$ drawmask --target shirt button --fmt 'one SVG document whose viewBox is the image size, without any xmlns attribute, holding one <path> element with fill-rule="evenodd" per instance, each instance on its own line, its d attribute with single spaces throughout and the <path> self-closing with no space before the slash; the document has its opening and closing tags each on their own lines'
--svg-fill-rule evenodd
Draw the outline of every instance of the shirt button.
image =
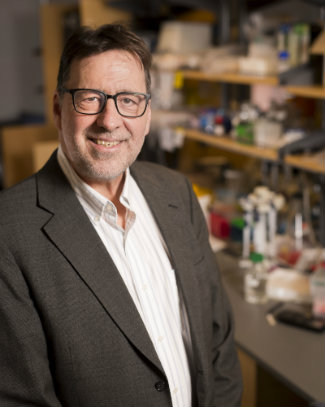
<svg viewBox="0 0 325 407">
<path fill-rule="evenodd" d="M 160 392 L 166 390 L 168 387 L 168 383 L 165 381 L 160 381 L 156 383 L 155 382 L 155 386 L 156 390 Z"/>
<path fill-rule="evenodd" d="M 95 222 L 99 222 L 100 218 L 99 216 L 95 216 L 94 219 Z"/>
</svg>

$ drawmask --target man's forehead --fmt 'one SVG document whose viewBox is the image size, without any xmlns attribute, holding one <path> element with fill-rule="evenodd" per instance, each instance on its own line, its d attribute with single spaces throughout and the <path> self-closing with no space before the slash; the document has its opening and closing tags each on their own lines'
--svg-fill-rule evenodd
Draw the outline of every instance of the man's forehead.
<svg viewBox="0 0 325 407">
<path fill-rule="evenodd" d="M 130 64 L 138 65 L 137 66 L 140 70 L 144 70 L 144 68 L 140 58 L 138 55 L 129 51 L 121 49 L 112 49 L 80 58 L 76 58 L 72 61 L 71 66 L 72 70 L 76 68 L 81 70 L 86 68 L 90 65 L 99 63 L 100 64 L 106 64 L 111 65 L 118 60 L 117 64 L 124 62 L 129 65 Z"/>
</svg>

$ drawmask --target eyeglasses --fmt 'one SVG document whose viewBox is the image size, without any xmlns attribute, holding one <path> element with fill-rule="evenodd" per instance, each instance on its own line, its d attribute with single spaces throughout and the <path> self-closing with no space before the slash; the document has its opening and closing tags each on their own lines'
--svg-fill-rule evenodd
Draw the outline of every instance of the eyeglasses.
<svg viewBox="0 0 325 407">
<path fill-rule="evenodd" d="M 60 88 L 63 92 L 72 94 L 73 105 L 76 112 L 87 115 L 93 115 L 101 113 L 105 108 L 108 99 L 113 99 L 117 110 L 120 115 L 124 117 L 134 118 L 142 116 L 145 112 L 151 96 L 150 94 L 135 92 L 120 92 L 114 95 L 110 95 L 98 90 L 90 89 L 70 89 Z"/>
</svg>

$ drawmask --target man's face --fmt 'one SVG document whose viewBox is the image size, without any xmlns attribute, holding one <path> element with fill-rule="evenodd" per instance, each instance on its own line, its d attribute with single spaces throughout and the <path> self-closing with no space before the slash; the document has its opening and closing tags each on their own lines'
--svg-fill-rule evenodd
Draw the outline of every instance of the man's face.
<svg viewBox="0 0 325 407">
<path fill-rule="evenodd" d="M 59 140 L 63 150 L 72 166 L 82 179 L 91 185 L 121 179 L 126 168 L 134 162 L 142 147 L 145 137 L 149 131 L 151 112 L 149 104 L 144 115 L 137 118 L 130 118 L 122 117 L 117 111 L 113 99 L 108 99 L 105 109 L 101 113 L 94 115 L 84 115 L 76 112 L 73 107 L 72 96 L 66 92 L 61 99 L 57 93 L 54 97 L 54 116 L 55 124 L 59 132 Z M 68 80 L 64 87 L 68 89 L 85 88 L 99 90 L 111 95 L 125 91 L 146 93 L 144 70 L 139 60 L 128 52 L 119 50 L 111 50 L 72 63 Z"/>
</svg>

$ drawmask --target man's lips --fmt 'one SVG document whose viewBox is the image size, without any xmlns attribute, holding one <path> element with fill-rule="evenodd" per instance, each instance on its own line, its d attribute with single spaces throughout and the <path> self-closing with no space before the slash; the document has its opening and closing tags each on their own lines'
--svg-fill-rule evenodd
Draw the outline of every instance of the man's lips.
<svg viewBox="0 0 325 407">
<path fill-rule="evenodd" d="M 109 147 L 113 147 L 121 143 L 126 140 L 125 138 L 123 139 L 114 137 L 114 139 L 106 137 L 99 137 L 88 135 L 88 137 L 87 138 L 93 143 L 100 146 Z"/>
<path fill-rule="evenodd" d="M 104 146 L 107 147 L 112 147 L 117 145 L 122 142 L 120 141 L 108 141 L 97 139 L 91 139 L 91 141 L 98 145 Z"/>
</svg>

